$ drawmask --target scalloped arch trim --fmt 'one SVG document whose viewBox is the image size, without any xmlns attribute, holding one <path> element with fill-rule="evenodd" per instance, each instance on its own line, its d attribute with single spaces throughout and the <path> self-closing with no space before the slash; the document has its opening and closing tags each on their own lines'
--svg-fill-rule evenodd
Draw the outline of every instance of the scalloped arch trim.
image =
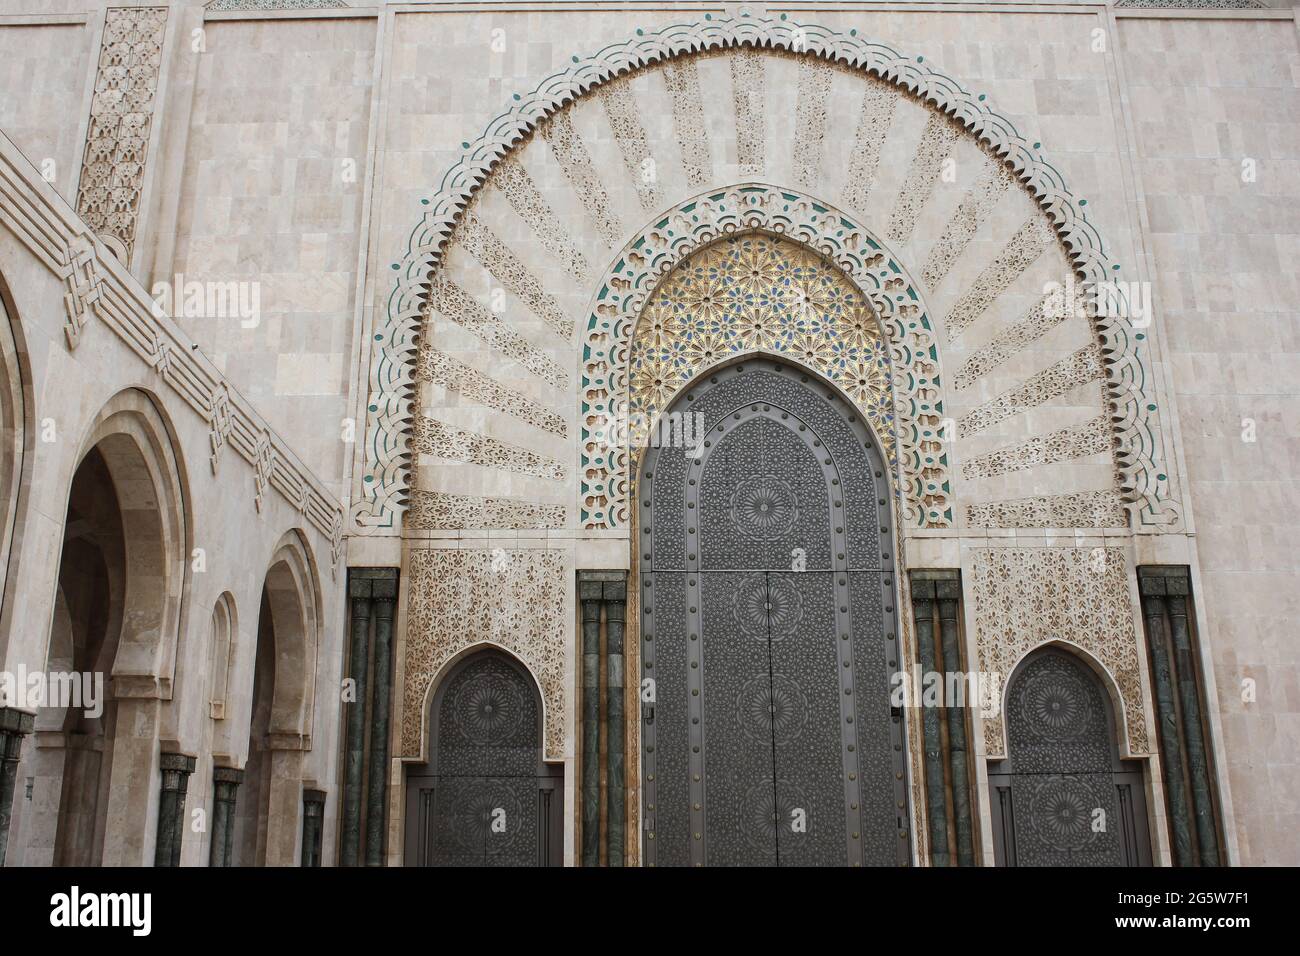
<svg viewBox="0 0 1300 956">
<path fill-rule="evenodd" d="M 573 66 L 544 79 L 531 94 L 515 94 L 513 107 L 493 119 L 446 175 L 410 236 L 402 261 L 392 264 L 395 278 L 384 315 L 372 333 L 377 353 L 371 364 L 362 492 L 351 513 L 359 533 L 397 529 L 408 497 L 410 454 L 407 444 L 414 400 L 411 368 L 431 280 L 458 220 L 496 165 L 547 118 L 616 76 L 677 57 L 743 46 L 814 56 L 874 75 L 903 89 L 956 120 L 1008 166 L 1047 215 L 1078 277 L 1097 284 L 1112 280 L 1113 271 L 1100 236 L 1066 186 L 1060 173 L 1040 155 L 1041 144 L 1027 142 L 1009 120 L 993 111 L 982 94 L 970 93 L 953 79 L 925 65 L 923 57 L 907 57 L 885 45 L 816 25 L 796 23 L 783 15 L 777 18 L 712 19 L 668 26 L 653 34 L 642 31 L 585 59 L 573 56 Z M 1144 337 L 1123 317 L 1093 317 L 1106 362 L 1106 388 L 1111 419 L 1121 443 L 1117 453 L 1124 493 L 1133 506 L 1139 526 L 1171 527 L 1180 521 L 1180 508 L 1171 498 L 1169 479 L 1156 464 L 1161 451 L 1158 411 L 1151 394 L 1151 377 L 1138 354 Z"/>
</svg>

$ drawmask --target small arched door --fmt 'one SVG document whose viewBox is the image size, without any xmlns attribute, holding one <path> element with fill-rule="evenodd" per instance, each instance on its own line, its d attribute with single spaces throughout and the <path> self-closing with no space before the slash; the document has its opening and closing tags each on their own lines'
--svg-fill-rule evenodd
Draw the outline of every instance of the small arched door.
<svg viewBox="0 0 1300 956">
<path fill-rule="evenodd" d="M 408 770 L 405 862 L 417 866 L 559 866 L 562 862 L 562 767 L 542 761 L 540 697 L 532 677 L 517 661 L 496 650 L 482 650 L 461 661 L 443 681 L 432 705 L 429 764 Z"/>
<path fill-rule="evenodd" d="M 1074 655 L 1057 648 L 1045 648 L 1028 655 L 1013 674 L 1005 699 L 1009 754 L 989 776 L 993 818 L 996 864 L 1007 866 L 1147 866 L 1151 861 L 1142 771 L 1119 756 L 1108 697 L 1096 674 Z"/>
</svg>

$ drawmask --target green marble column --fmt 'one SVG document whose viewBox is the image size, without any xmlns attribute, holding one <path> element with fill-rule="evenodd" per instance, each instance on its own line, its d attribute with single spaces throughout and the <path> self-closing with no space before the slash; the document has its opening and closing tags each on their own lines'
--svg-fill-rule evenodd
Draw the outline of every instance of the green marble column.
<svg viewBox="0 0 1300 956">
<path fill-rule="evenodd" d="M 160 756 L 161 784 L 154 865 L 158 867 L 178 867 L 180 862 L 185 822 L 185 803 L 189 776 L 195 770 L 196 758 L 185 754 L 164 752 Z"/>
<path fill-rule="evenodd" d="M 358 866 L 360 849 L 364 745 L 364 731 L 371 603 L 371 582 L 350 570 L 349 575 L 349 593 L 351 609 L 351 636 L 349 676 L 354 682 L 355 699 L 346 705 L 346 739 L 343 772 L 343 798 L 340 855 L 342 866 Z"/>
<path fill-rule="evenodd" d="M 588 579 L 580 573 L 578 592 L 582 613 L 582 789 L 581 793 L 582 837 L 581 858 L 583 866 L 596 867 L 599 863 L 599 800 L 600 794 L 599 769 L 599 723 L 600 623 L 603 586 L 601 581 Z"/>
<path fill-rule="evenodd" d="M 626 578 L 616 581 L 605 581 L 604 586 L 606 625 L 606 642 L 607 810 L 607 866 L 623 867 L 625 855 L 626 825 L 624 686 L 624 644 L 626 609 Z"/>
<path fill-rule="evenodd" d="M 393 622 L 397 593 L 397 569 L 382 569 L 391 573 L 372 580 L 372 606 L 375 630 L 369 751 L 366 845 L 366 865 L 371 866 L 384 866 L 385 825 L 386 817 L 392 670 Z"/>
<path fill-rule="evenodd" d="M 920 700 L 911 701 L 912 707 L 921 707 L 924 745 L 925 779 L 931 863 L 937 867 L 949 866 L 948 826 L 942 751 L 939 707 L 927 705 L 924 698 L 926 677 L 937 672 L 934 627 L 934 612 L 936 589 L 934 580 L 913 580 L 911 586 L 914 618 L 916 628 L 920 671 Z"/>
<path fill-rule="evenodd" d="M 971 799 L 965 708 L 952 706 L 950 701 L 946 709 L 953 813 L 956 836 L 957 862 L 960 867 L 974 866 Z M 936 580 L 935 585 L 939 608 L 942 659 L 945 672 L 964 671 L 959 645 L 958 610 L 961 586 L 955 574 L 950 580 Z M 964 702 L 966 707 L 976 706 L 976 702 L 968 699 Z"/>
<path fill-rule="evenodd" d="M 214 796 L 213 801 L 213 815 L 209 862 L 209 867 L 227 867 L 233 865 L 233 846 L 235 813 L 238 790 L 243 778 L 243 770 L 227 767 L 215 767 L 213 773 Z"/>
<path fill-rule="evenodd" d="M 301 867 L 317 867 L 321 865 L 324 811 L 326 796 L 324 791 L 316 789 L 303 789 L 303 831 L 301 861 Z"/>
<path fill-rule="evenodd" d="M 12 809 L 12 803 L 15 795 L 17 774 L 23 737 L 32 732 L 34 725 L 34 715 L 11 707 L 0 707 L 0 867 L 4 867 Z"/>
<path fill-rule="evenodd" d="M 1155 705 L 1163 777 L 1176 867 L 1194 865 L 1194 854 L 1184 777 L 1180 731 L 1174 692 L 1174 685 L 1165 638 L 1166 600 L 1165 578 L 1161 576 L 1143 576 L 1140 580 L 1140 591 L 1155 694 Z"/>
<path fill-rule="evenodd" d="M 1201 866 L 1218 866 L 1220 862 L 1219 845 L 1201 713 L 1200 690 L 1189 631 L 1188 618 L 1189 574 L 1166 577 L 1168 611 L 1179 699 L 1182 712 L 1184 737 Z"/>
</svg>

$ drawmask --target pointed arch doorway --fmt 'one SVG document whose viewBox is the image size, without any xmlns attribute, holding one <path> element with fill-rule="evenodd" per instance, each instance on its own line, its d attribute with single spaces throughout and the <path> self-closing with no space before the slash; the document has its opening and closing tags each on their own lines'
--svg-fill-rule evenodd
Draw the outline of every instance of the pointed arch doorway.
<svg viewBox="0 0 1300 956">
<path fill-rule="evenodd" d="M 890 477 L 879 449 L 860 414 L 818 375 L 774 357 L 753 356 L 707 374 L 681 391 L 658 427 L 659 446 L 646 449 L 636 480 L 638 567 L 641 592 L 642 741 L 645 859 L 651 865 L 897 865 L 910 861 L 903 714 L 890 708 L 889 675 L 898 669 Z"/>
<path fill-rule="evenodd" d="M 517 660 L 494 648 L 482 648 L 456 664 L 439 685 L 430 712 L 430 759 L 427 765 L 408 768 L 405 861 L 410 866 L 519 867 L 560 865 L 562 856 L 563 767 L 543 762 L 541 699 L 534 677 Z"/>
<path fill-rule="evenodd" d="M 1138 763 L 1121 759 L 1108 695 L 1095 673 L 1075 654 L 1053 645 L 1033 651 L 1017 666 L 1007 686 L 1005 710 L 1009 745 L 1007 758 L 990 768 L 989 781 L 996 864 L 1003 866 L 1151 866 L 1151 843 L 1148 829 L 1143 774 Z"/>
</svg>

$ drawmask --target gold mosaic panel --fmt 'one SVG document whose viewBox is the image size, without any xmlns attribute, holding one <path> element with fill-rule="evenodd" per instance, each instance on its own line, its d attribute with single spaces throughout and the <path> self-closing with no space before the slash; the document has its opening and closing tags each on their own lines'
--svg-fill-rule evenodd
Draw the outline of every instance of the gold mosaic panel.
<svg viewBox="0 0 1300 956">
<path fill-rule="evenodd" d="M 767 233 L 749 233 L 710 244 L 681 263 L 651 296 L 637 324 L 630 351 L 629 436 L 636 447 L 643 442 L 657 418 L 686 383 L 717 362 L 743 353 L 764 352 L 790 357 L 835 382 L 867 416 L 891 465 L 895 465 L 894 416 L 887 344 L 864 296 L 839 268 L 799 244 Z"/>
</svg>

